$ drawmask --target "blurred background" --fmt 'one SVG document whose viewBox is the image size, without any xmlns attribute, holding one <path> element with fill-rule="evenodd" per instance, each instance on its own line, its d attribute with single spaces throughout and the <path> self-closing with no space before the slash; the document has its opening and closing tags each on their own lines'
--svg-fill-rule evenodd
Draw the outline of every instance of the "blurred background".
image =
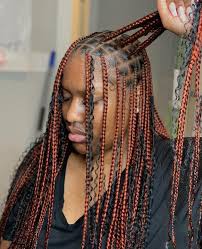
<svg viewBox="0 0 202 249">
<path fill-rule="evenodd" d="M 79 37 L 95 31 L 99 31 L 109 29 L 116 29 L 145 15 L 156 10 L 156 0 L 60 0 L 57 1 L 53 0 L 0 0 L 0 111 L 1 115 L 0 136 L 0 202 L 3 202 L 9 185 L 11 180 L 12 173 L 17 164 L 19 158 L 25 150 L 38 134 L 37 127 L 42 104 L 48 107 L 54 79 L 55 72 L 61 58 L 72 41 Z M 171 102 L 173 93 L 173 83 L 177 45 L 177 36 L 166 31 L 158 40 L 154 42 L 148 50 L 151 61 L 153 77 L 155 99 L 160 115 L 166 124 L 169 125 L 169 103 Z M 45 86 L 45 93 L 43 90 Z"/>
</svg>

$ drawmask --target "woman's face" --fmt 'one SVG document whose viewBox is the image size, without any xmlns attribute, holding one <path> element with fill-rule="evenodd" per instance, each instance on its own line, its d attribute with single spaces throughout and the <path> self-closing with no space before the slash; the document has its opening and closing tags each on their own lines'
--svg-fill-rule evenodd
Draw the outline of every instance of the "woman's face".
<svg viewBox="0 0 202 249">
<path fill-rule="evenodd" d="M 78 153 L 83 155 L 86 153 L 85 118 L 85 57 L 79 53 L 74 53 L 68 61 L 63 73 L 62 87 L 63 89 L 63 100 L 62 109 L 63 117 L 66 123 L 66 127 L 69 131 L 68 138 L 72 143 L 74 150 Z M 100 144 L 100 139 L 102 131 L 102 123 L 104 102 L 103 101 L 103 87 L 102 72 L 101 65 L 99 59 L 96 59 L 94 67 L 95 67 L 93 84 L 95 89 L 94 96 L 94 109 L 93 132 L 93 153 L 96 154 Z M 109 82 L 108 93 L 108 106 L 106 128 L 106 132 L 105 151 L 112 149 L 116 124 L 116 120 L 117 116 L 116 111 L 117 98 L 116 87 L 111 87 Z M 128 125 L 129 101 L 129 94 L 127 94 L 126 109 L 126 120 L 124 128 L 126 133 Z M 110 70 L 110 74 L 114 74 L 113 70 Z"/>
</svg>

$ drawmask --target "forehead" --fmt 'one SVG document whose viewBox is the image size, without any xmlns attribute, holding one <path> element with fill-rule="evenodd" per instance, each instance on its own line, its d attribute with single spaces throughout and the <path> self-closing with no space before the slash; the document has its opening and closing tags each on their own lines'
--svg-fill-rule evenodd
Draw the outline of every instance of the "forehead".
<svg viewBox="0 0 202 249">
<path fill-rule="evenodd" d="M 70 90 L 71 91 L 85 92 L 86 78 L 85 66 L 86 67 L 85 57 L 86 56 L 79 53 L 74 53 L 70 58 L 67 63 L 64 69 L 63 73 L 62 86 L 66 89 Z M 95 89 L 95 91 L 101 91 L 103 87 L 101 64 L 99 60 L 99 58 L 92 60 L 94 61 L 93 66 L 93 74 L 94 78 L 93 82 Z"/>
</svg>

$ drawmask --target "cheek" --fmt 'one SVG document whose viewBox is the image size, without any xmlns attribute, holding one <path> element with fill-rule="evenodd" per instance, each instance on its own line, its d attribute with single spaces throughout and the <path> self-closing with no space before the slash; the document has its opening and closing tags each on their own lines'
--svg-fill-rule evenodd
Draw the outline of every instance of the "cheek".
<svg viewBox="0 0 202 249">
<path fill-rule="evenodd" d="M 77 151 L 79 154 L 84 155 L 86 154 L 86 144 L 84 143 L 73 143 L 72 145 L 75 151 Z"/>
<path fill-rule="evenodd" d="M 116 121 L 117 117 L 116 110 L 116 98 L 112 96 L 111 97 L 110 99 L 109 97 L 110 103 L 108 103 L 107 121 L 106 124 L 106 134 L 105 136 L 106 148 L 110 148 L 113 144 L 114 138 L 116 127 Z"/>
<path fill-rule="evenodd" d="M 114 137 L 116 128 L 116 117 L 114 114 L 110 116 L 107 121 L 106 132 L 105 140 L 106 148 L 109 148 L 113 146 Z"/>
<path fill-rule="evenodd" d="M 103 112 L 103 104 L 98 105 L 94 106 L 94 112 L 93 129 L 93 134 L 95 142 L 100 140 L 100 138 L 102 130 L 102 126 Z"/>
<path fill-rule="evenodd" d="M 115 100 L 114 103 L 108 106 L 108 113 L 106 129 L 106 146 L 109 147 L 113 145 L 115 132 L 116 128 L 117 116 L 116 107 L 117 109 L 116 102 Z M 124 135 L 127 134 L 129 125 L 129 114 L 130 112 L 129 99 L 126 99 L 124 110 L 125 110 L 125 121 L 123 126 L 124 131 Z M 122 116 L 122 109 L 120 110 L 119 129 L 119 137 L 121 136 L 121 132 Z"/>
<path fill-rule="evenodd" d="M 108 116 L 106 124 L 105 142 L 105 149 L 108 149 L 112 147 L 113 143 L 115 130 L 116 124 L 116 117 L 114 112 L 112 115 Z M 93 146 L 96 151 L 101 145 L 102 124 L 102 115 L 99 115 L 99 119 L 97 114 L 93 117 L 96 118 L 94 122 L 93 133 L 94 138 L 93 139 Z"/>
<path fill-rule="evenodd" d="M 113 101 L 109 103 L 108 104 L 108 108 L 107 115 L 106 126 L 105 143 L 107 148 L 109 148 L 112 143 L 113 145 L 114 133 L 116 125 L 116 107 Z M 102 131 L 103 119 L 103 104 L 101 104 L 94 107 L 94 112 L 93 131 L 93 143 L 94 147 L 98 147 L 100 144 L 100 140 Z"/>
<path fill-rule="evenodd" d="M 67 105 L 63 103 L 62 106 L 62 115 L 64 119 L 66 118 L 66 114 L 68 110 L 68 109 Z"/>
</svg>

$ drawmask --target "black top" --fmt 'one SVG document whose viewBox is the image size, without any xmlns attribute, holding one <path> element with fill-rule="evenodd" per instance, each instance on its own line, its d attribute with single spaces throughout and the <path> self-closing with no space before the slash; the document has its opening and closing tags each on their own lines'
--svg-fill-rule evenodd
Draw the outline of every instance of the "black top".
<svg viewBox="0 0 202 249">
<path fill-rule="evenodd" d="M 168 232 L 169 210 L 171 179 L 172 165 L 173 157 L 170 140 L 165 140 L 159 137 L 155 137 L 154 148 L 154 156 L 156 163 L 156 170 L 154 178 L 153 201 L 151 217 L 151 222 L 148 237 L 148 245 L 146 249 L 166 249 L 166 244 Z M 81 248 L 83 216 L 78 219 L 74 224 L 68 224 L 62 210 L 64 201 L 63 197 L 64 189 L 64 182 L 66 166 L 66 159 L 62 169 L 57 177 L 56 184 L 53 221 L 49 238 L 49 249 L 77 249 Z M 176 212 L 176 229 L 177 249 L 188 249 L 187 242 L 187 195 L 186 195 L 188 187 L 187 180 L 187 171 L 185 171 L 182 177 L 181 184 L 181 189 L 179 201 Z M 201 172 L 200 175 L 200 179 L 197 193 L 194 205 L 193 213 L 194 233 L 199 234 L 199 227 L 197 226 L 199 218 L 200 197 L 202 196 L 202 185 Z M 18 210 L 18 202 L 10 214 L 10 215 L 3 238 L 6 240 L 12 241 L 15 232 L 14 227 Z M 37 249 L 43 249 L 43 245 L 47 220 L 45 220 L 38 242 Z M 202 153 L 200 153 L 200 169 L 202 165 Z M 193 249 L 197 249 L 196 242 L 195 240 Z"/>
</svg>

